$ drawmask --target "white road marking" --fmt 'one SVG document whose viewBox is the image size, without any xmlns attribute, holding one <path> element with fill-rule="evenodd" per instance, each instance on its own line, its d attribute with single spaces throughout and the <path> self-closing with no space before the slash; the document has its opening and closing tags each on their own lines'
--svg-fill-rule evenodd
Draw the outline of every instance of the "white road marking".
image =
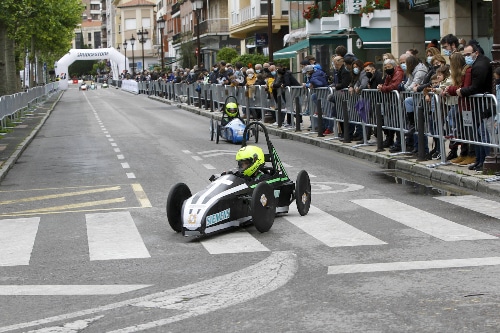
<svg viewBox="0 0 500 333">
<path fill-rule="evenodd" d="M 203 164 L 203 166 L 207 169 L 211 169 L 209 170 L 217 169 L 215 167 L 210 164 Z"/>
<path fill-rule="evenodd" d="M 0 285 L 0 296 L 46 296 L 50 295 L 55 296 L 71 296 L 94 295 L 116 295 L 153 286 L 151 285 L 142 284 L 136 285 L 119 285 L 116 284 L 112 285 Z"/>
<path fill-rule="evenodd" d="M 29 331 L 26 333 L 77 333 L 88 327 L 92 323 L 104 317 L 103 315 L 83 320 L 79 320 L 64 324 L 61 328 L 61 326 L 56 327 L 39 329 Z"/>
<path fill-rule="evenodd" d="M 121 152 L 120 148 L 114 148 L 114 152 L 118 153 Z"/>
<path fill-rule="evenodd" d="M 120 160 L 123 160 L 124 159 L 124 155 L 120 154 L 118 156 L 117 154 L 117 158 Z"/>
<path fill-rule="evenodd" d="M 479 240 L 482 239 L 497 239 L 497 237 L 484 233 L 456 223 L 438 216 L 400 202 L 390 199 L 360 199 L 358 200 L 352 200 L 352 202 L 388 218 L 405 225 L 445 241 Z"/>
<path fill-rule="evenodd" d="M 199 161 L 203 160 L 202 159 L 201 157 L 197 156 L 191 156 L 194 160 Z"/>
<path fill-rule="evenodd" d="M 121 163 L 122 168 L 127 169 L 131 168 L 130 167 L 130 165 L 129 164 L 125 162 L 126 163 Z"/>
<path fill-rule="evenodd" d="M 114 142 L 114 139 L 113 138 L 109 138 L 108 141 L 110 142 Z"/>
<path fill-rule="evenodd" d="M 470 195 L 465 195 L 463 196 L 449 196 L 435 197 L 436 199 L 453 204 L 491 217 L 495 218 L 500 219 L 499 203 L 495 201 L 484 199 L 476 196 Z"/>
<path fill-rule="evenodd" d="M 400 262 L 385 263 L 363 264 L 346 265 L 328 266 L 328 274 L 343 274 L 358 273 L 381 272 L 416 270 L 448 268 L 474 267 L 485 266 L 500 265 L 500 257 L 487 257 L 485 258 L 474 258 L 458 259 L 440 260 L 422 261 Z"/>
<path fill-rule="evenodd" d="M 322 194 L 343 193 L 357 191 L 364 189 L 364 186 L 356 184 L 349 183 L 327 182 L 311 182 L 311 190 L 313 194 Z M 333 186 L 335 188 L 332 188 L 332 184 Z"/>
<path fill-rule="evenodd" d="M 182 150 L 183 153 L 187 154 L 191 154 L 192 153 L 188 150 Z"/>
<path fill-rule="evenodd" d="M 90 260 L 108 260 L 119 259 L 142 258 L 149 258 L 150 255 L 129 212 L 112 212 L 110 213 L 104 213 L 86 214 L 88 240 Z"/>
<path fill-rule="evenodd" d="M 181 309 L 180 314 L 148 323 L 121 329 L 117 332 L 133 332 L 158 327 L 232 306 L 266 294 L 280 288 L 293 278 L 297 270 L 298 266 L 296 255 L 290 252 L 272 252 L 268 258 L 256 264 L 235 272 L 205 280 L 189 285 L 165 291 L 85 310 L 63 314 L 38 320 L 0 327 L 0 333 L 16 330 L 26 331 L 25 328 L 49 324 L 57 324 L 54 329 L 60 328 L 61 322 L 75 318 L 81 317 L 125 307 L 132 305 L 145 307 L 151 305 L 161 308 Z M 118 318 L 109 318 L 116 323 Z M 172 314 L 167 311 L 166 316 Z"/>
<path fill-rule="evenodd" d="M 105 135 L 106 137 L 110 138 L 111 136 L 112 135 L 109 134 Z"/>
<path fill-rule="evenodd" d="M 243 230 L 234 232 L 216 235 L 200 242 L 210 254 L 236 253 L 271 251 L 246 231 Z"/>
<path fill-rule="evenodd" d="M 316 207 L 310 206 L 309 213 L 305 216 L 301 216 L 297 214 L 286 215 L 282 217 L 305 232 L 317 239 L 329 247 L 344 247 L 351 246 L 374 245 L 382 245 L 386 243 L 354 227 L 327 213 L 322 211 Z"/>
<path fill-rule="evenodd" d="M 111 143 L 111 146 L 116 147 L 117 145 L 117 143 Z"/>
<path fill-rule="evenodd" d="M 286 168 L 292 168 L 294 167 L 290 165 L 283 162 L 282 161 L 282 165 Z"/>
<path fill-rule="evenodd" d="M 126 173 L 127 178 L 132 179 L 136 179 L 136 177 L 134 173 Z"/>
<path fill-rule="evenodd" d="M 0 220 L 0 266 L 6 266 L 29 265 L 29 263 L 40 221 L 40 217 L 32 217 L 30 218 L 21 218 Z"/>
</svg>

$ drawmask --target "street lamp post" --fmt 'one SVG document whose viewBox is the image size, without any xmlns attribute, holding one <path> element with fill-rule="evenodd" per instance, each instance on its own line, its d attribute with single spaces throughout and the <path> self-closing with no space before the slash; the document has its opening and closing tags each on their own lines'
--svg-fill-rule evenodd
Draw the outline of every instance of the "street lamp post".
<svg viewBox="0 0 500 333">
<path fill-rule="evenodd" d="M 122 44 L 124 51 L 124 79 L 126 76 L 127 71 L 126 66 L 126 51 L 128 44 L 126 40 L 126 38 Z"/>
<path fill-rule="evenodd" d="M 203 7 L 203 0 L 191 0 L 192 4 L 194 10 L 196 15 L 197 33 L 197 64 L 199 68 L 201 65 L 201 53 L 200 32 L 200 21 L 201 11 Z"/>
<path fill-rule="evenodd" d="M 140 36 L 139 41 L 141 43 L 142 47 L 142 62 L 143 72 L 145 68 L 144 51 L 144 44 L 146 41 L 148 33 L 149 32 L 142 27 L 141 26 L 141 30 L 138 30 L 137 33 Z"/>
<path fill-rule="evenodd" d="M 163 36 L 165 25 L 165 20 L 163 16 L 161 16 L 157 21 L 157 26 L 160 30 L 160 44 L 161 50 L 160 54 L 161 58 L 161 68 L 160 72 L 162 73 L 164 68 L 164 57 L 163 40 Z"/>
<path fill-rule="evenodd" d="M 133 34 L 132 35 L 131 39 L 130 37 L 130 42 L 132 49 L 132 59 L 133 57 L 132 64 L 132 76 L 135 77 L 135 63 L 134 52 L 134 48 L 135 40 L 136 40 Z"/>
</svg>

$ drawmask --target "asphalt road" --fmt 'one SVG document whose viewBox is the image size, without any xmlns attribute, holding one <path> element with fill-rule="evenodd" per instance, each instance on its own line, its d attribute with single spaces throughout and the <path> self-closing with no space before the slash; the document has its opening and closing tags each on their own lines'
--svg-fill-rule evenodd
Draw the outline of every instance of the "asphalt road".
<svg viewBox="0 0 500 333">
<path fill-rule="evenodd" d="M 146 98 L 111 89 L 82 92 L 70 86 L 37 136 L 0 185 L 0 332 L 21 331 L 48 332 L 498 332 L 500 325 L 500 263 L 498 198 L 448 186 L 437 189 L 407 181 L 368 162 L 317 147 L 275 137 L 271 138 L 292 180 L 301 169 L 310 173 L 313 190 L 312 209 L 306 217 L 300 217 L 293 205 L 288 216 L 277 218 L 271 230 L 263 235 L 250 226 L 203 239 L 185 238 L 171 230 L 166 219 L 165 206 L 168 191 L 175 183 L 184 182 L 195 192 L 207 185 L 210 175 L 234 167 L 238 145 L 209 141 L 209 119 Z"/>
</svg>

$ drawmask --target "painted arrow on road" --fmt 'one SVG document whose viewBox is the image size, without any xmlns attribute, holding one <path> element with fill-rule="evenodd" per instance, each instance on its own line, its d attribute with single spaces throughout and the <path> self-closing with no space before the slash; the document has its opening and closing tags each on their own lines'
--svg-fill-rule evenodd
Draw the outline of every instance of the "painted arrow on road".
<svg viewBox="0 0 500 333">
<path fill-rule="evenodd" d="M 266 294 L 280 288 L 293 278 L 298 268 L 296 255 L 290 252 L 274 252 L 266 259 L 256 264 L 235 272 L 178 288 L 89 309 L 60 315 L 29 322 L 21 323 L 9 326 L 0 327 L 0 332 L 7 332 L 37 326 L 57 323 L 57 326 L 42 328 L 31 332 L 49 332 L 53 329 L 60 329 L 61 325 L 68 324 L 76 318 L 94 315 L 86 320 L 97 320 L 96 314 L 100 314 L 99 321 L 104 321 L 108 319 L 112 322 L 118 322 L 108 313 L 106 318 L 106 312 L 130 306 L 163 309 L 169 310 L 173 309 L 183 311 L 182 314 L 150 322 L 119 329 L 112 332 L 135 332 L 163 326 L 175 322 L 204 314 L 238 304 Z"/>
</svg>

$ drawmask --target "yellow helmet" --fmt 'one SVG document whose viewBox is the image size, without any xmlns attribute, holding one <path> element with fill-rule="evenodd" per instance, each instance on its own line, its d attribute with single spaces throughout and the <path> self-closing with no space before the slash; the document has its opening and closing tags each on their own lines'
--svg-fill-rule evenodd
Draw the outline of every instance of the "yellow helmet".
<svg viewBox="0 0 500 333">
<path fill-rule="evenodd" d="M 236 103 L 232 102 L 226 104 L 225 111 L 228 116 L 232 118 L 236 117 L 239 115 L 239 111 L 238 106 Z"/>
<path fill-rule="evenodd" d="M 249 177 L 255 174 L 265 163 L 265 159 L 264 154 L 262 149 L 256 146 L 249 145 L 244 147 L 240 148 L 236 155 L 236 161 L 238 161 L 238 165 L 239 171 L 244 175 Z"/>
</svg>

